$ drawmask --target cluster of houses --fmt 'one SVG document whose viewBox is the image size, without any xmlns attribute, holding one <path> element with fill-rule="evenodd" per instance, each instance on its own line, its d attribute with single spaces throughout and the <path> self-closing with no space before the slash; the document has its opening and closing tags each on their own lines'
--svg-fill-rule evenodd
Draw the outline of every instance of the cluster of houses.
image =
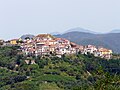
<svg viewBox="0 0 120 90">
<path fill-rule="evenodd" d="M 29 56 L 34 55 L 34 56 L 45 55 L 55 55 L 59 57 L 60 57 L 64 54 L 79 54 L 77 53 L 87 54 L 89 53 L 94 55 L 94 56 L 103 58 L 110 59 L 112 56 L 112 50 L 107 49 L 102 47 L 97 47 L 93 45 L 81 46 L 83 45 L 78 45 L 74 43 L 69 41 L 69 40 L 62 38 L 57 38 L 49 34 L 40 34 L 36 36 L 26 35 L 23 37 L 23 36 L 19 39 L 14 39 L 9 41 L 10 44 L 13 45 L 20 45 L 22 52 L 26 55 L 31 55 Z"/>
</svg>

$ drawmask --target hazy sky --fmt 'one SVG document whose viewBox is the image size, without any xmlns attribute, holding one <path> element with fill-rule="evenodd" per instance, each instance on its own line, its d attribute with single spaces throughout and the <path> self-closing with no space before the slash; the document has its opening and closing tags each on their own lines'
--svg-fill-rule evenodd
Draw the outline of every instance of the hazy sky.
<svg viewBox="0 0 120 90">
<path fill-rule="evenodd" d="M 120 0 L 0 0 L 0 38 L 6 39 L 19 37 L 23 34 L 29 34 L 27 33 L 34 34 L 44 33 L 57 32 L 63 32 L 69 29 L 77 27 L 80 27 L 94 31 L 102 32 L 106 32 L 110 31 L 114 29 L 120 29 Z"/>
</svg>

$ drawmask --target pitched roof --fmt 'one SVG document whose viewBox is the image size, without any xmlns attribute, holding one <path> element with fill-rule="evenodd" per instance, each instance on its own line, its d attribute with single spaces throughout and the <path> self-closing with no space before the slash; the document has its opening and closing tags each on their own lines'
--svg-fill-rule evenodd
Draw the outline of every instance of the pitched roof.
<svg viewBox="0 0 120 90">
<path fill-rule="evenodd" d="M 110 52 L 110 50 L 105 48 L 99 48 L 99 51 L 104 52 Z"/>
</svg>

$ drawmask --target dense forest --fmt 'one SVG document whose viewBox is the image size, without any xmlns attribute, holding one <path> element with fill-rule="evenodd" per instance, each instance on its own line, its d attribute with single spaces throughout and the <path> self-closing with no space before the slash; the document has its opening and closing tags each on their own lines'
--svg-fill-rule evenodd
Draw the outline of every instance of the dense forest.
<svg viewBox="0 0 120 90">
<path fill-rule="evenodd" d="M 5 47 L 0 47 L 0 90 L 120 90 L 120 60 L 119 58 L 115 58 L 108 60 L 107 60 L 100 58 L 95 57 L 91 54 L 86 55 L 82 55 L 80 52 L 76 55 L 64 55 L 60 58 L 59 58 L 54 55 L 38 56 L 39 57 L 32 56 L 30 55 L 26 56 L 19 50 L 19 46 L 13 46 L 9 47 L 7 46 Z M 36 62 L 33 65 L 32 61 Z M 28 63 L 24 62 L 28 60 Z M 118 55 L 114 56 L 117 57 L 117 56 Z"/>
</svg>

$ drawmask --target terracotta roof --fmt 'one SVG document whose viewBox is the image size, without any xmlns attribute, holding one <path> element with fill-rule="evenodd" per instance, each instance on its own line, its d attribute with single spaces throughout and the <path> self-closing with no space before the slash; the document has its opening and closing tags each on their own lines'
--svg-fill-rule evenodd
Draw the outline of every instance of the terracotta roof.
<svg viewBox="0 0 120 90">
<path fill-rule="evenodd" d="M 50 45 L 50 47 L 56 47 L 56 45 L 52 45 L 54 44 Z"/>
<path fill-rule="evenodd" d="M 55 40 L 61 40 L 61 38 L 55 38 Z"/>
<path fill-rule="evenodd" d="M 110 52 L 110 50 L 105 48 L 100 48 L 99 51 L 104 52 Z"/>
</svg>

